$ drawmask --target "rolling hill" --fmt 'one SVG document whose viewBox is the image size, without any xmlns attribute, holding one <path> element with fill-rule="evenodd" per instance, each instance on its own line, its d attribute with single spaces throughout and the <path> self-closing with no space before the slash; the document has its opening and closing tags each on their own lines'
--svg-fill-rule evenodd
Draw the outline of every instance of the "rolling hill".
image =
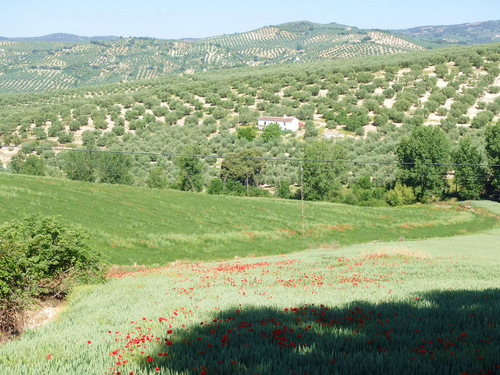
<svg viewBox="0 0 500 375">
<path fill-rule="evenodd" d="M 500 120 L 500 43 L 480 46 L 465 46 L 422 51 L 392 56 L 380 56 L 312 63 L 248 67 L 197 73 L 190 75 L 172 75 L 150 80 L 40 93 L 0 95 L 0 133 L 4 145 L 13 145 L 0 149 L 0 161 L 7 170 L 16 171 L 15 155 L 18 163 L 33 151 L 46 165 L 45 174 L 61 177 L 67 175 L 67 154 L 60 149 L 94 147 L 101 149 L 152 153 L 157 155 L 134 155 L 132 163 L 133 184 L 147 187 L 149 177 L 157 165 L 164 169 L 169 187 L 179 182 L 179 168 L 170 154 L 184 154 L 186 146 L 196 144 L 203 155 L 226 155 L 250 148 L 256 149 L 268 158 L 281 158 L 282 162 L 270 162 L 259 178 L 261 184 L 276 188 L 283 178 L 296 185 L 300 180 L 297 164 L 285 159 L 303 158 L 305 142 L 325 138 L 344 139 L 349 159 L 370 162 L 396 162 L 396 148 L 401 138 L 409 134 L 413 126 L 428 125 L 440 126 L 448 135 L 451 144 L 456 145 L 461 138 L 470 136 L 484 144 L 484 128 Z M 307 128 L 266 143 L 259 131 L 253 139 L 242 138 L 241 130 L 256 124 L 259 116 L 282 116 L 296 116 Z M 373 184 L 380 187 L 391 186 L 396 179 L 396 169 L 360 163 L 352 166 L 344 181 L 351 186 L 365 175 L 371 176 Z M 205 161 L 205 185 L 220 174 L 221 159 L 210 158 Z M 19 145 L 26 146 L 25 150 L 18 150 Z M 44 147 L 36 151 L 30 147 Z"/>
<path fill-rule="evenodd" d="M 335 23 L 319 24 L 306 21 L 300 21 L 265 27 L 248 32 L 198 39 L 162 40 L 150 38 L 124 38 L 113 36 L 101 36 L 87 37 L 61 33 L 29 38 L 0 38 L 0 92 L 20 92 L 43 91 L 116 82 L 126 82 L 157 77 L 168 74 L 189 73 L 209 70 L 248 66 L 304 62 L 315 62 L 354 57 L 394 54 L 450 45 L 500 42 L 500 21 L 479 22 L 460 25 L 419 27 L 406 30 L 365 30 Z"/>
<path fill-rule="evenodd" d="M 153 78 L 172 73 L 196 72 L 224 68 L 300 62 L 313 62 L 352 57 L 401 53 L 424 49 L 417 44 L 383 31 L 368 31 L 337 24 L 322 25 L 309 22 L 297 22 L 274 26 L 270 26 L 244 33 L 219 36 L 196 40 L 160 40 L 148 38 L 131 38 L 111 40 L 83 40 L 79 37 L 58 34 L 41 38 L 37 41 L 26 40 L 18 41 L 0 41 L 0 92 L 24 92 L 54 90 L 74 87 Z"/>
<path fill-rule="evenodd" d="M 42 216 L 58 215 L 66 224 L 82 226 L 90 235 L 91 246 L 104 254 L 108 263 L 122 265 L 164 265 L 177 260 L 195 259 L 206 261 L 239 257 L 283 254 L 303 250 L 309 247 L 320 247 L 332 250 L 348 245 L 377 241 L 396 241 L 402 237 L 409 239 L 452 236 L 490 229 L 498 225 L 498 218 L 482 210 L 470 211 L 457 204 L 448 205 L 438 210 L 428 206 L 393 207 L 364 207 L 318 202 L 306 202 L 306 224 L 302 225 L 301 201 L 206 195 L 173 190 L 141 188 L 121 185 L 99 184 L 46 177 L 0 174 L 0 223 L 36 214 Z"/>
</svg>

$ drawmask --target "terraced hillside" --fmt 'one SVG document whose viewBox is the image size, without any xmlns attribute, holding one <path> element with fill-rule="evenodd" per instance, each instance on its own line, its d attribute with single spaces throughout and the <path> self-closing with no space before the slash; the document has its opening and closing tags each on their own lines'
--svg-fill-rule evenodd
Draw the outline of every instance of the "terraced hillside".
<svg viewBox="0 0 500 375">
<path fill-rule="evenodd" d="M 302 157 L 308 141 L 326 138 L 343 139 L 350 160 L 395 162 L 398 141 L 415 127 L 423 125 L 435 125 L 443 128 L 454 148 L 460 139 L 469 136 L 475 139 L 484 151 L 484 128 L 500 121 L 500 44 L 486 46 L 451 48 L 397 55 L 301 64 L 242 68 L 201 73 L 136 82 L 43 93 L 0 95 L 0 133 L 3 143 L 13 146 L 75 148 L 92 147 L 106 149 L 165 154 L 184 153 L 186 146 L 196 144 L 201 155 L 225 155 L 252 148 L 269 157 L 290 158 Z M 15 147 L 3 147 L 0 151 L 1 162 L 8 170 L 21 172 L 19 165 L 31 152 L 46 165 L 45 174 L 62 177 L 68 174 L 68 154 L 57 150 L 20 150 Z M 132 161 L 132 178 L 127 182 L 146 187 L 155 167 L 160 165 L 170 186 L 179 182 L 179 167 L 171 156 L 135 155 Z M 243 136 L 245 129 L 252 129 L 260 115 L 281 116 L 286 115 L 296 117 L 306 125 L 304 129 L 267 141 L 260 131 L 248 138 Z M 354 184 L 368 174 L 377 187 L 391 186 L 396 179 L 396 169 L 368 164 L 355 164 L 344 178 L 344 183 Z M 277 187 L 283 178 L 296 185 L 300 180 L 297 163 L 269 163 L 259 176 L 259 184 Z M 205 159 L 204 180 L 206 184 L 220 173 L 221 160 Z"/>
<path fill-rule="evenodd" d="M 424 49 L 419 45 L 380 31 L 364 31 L 352 27 L 335 24 L 321 25 L 308 22 L 301 22 L 263 28 L 242 34 L 227 35 L 192 41 L 180 40 L 172 41 L 143 38 L 134 38 L 102 41 L 70 42 L 0 41 L 0 92 L 24 92 L 54 90 L 107 83 L 155 78 L 170 73 L 196 72 L 215 69 L 254 65 L 303 62 L 312 62 L 353 57 L 401 53 Z"/>
</svg>

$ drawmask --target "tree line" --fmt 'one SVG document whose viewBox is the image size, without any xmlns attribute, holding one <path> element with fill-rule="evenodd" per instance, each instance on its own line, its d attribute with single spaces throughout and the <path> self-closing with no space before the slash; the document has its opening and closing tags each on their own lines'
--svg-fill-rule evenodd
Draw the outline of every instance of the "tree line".
<svg viewBox="0 0 500 375">
<path fill-rule="evenodd" d="M 229 153 L 217 163 L 217 156 L 204 156 L 199 145 L 191 144 L 185 147 L 181 156 L 169 156 L 170 162 L 178 169 L 175 183 L 169 182 L 165 168 L 159 164 L 150 171 L 146 179 L 147 186 L 154 188 L 173 188 L 186 191 L 247 196 L 276 196 L 282 198 L 302 198 L 313 201 L 327 201 L 360 204 L 382 204 L 386 202 L 392 205 L 410 204 L 417 201 L 426 202 L 454 195 L 462 199 L 478 199 L 482 197 L 498 198 L 500 185 L 500 123 L 485 127 L 485 142 L 483 147 L 471 136 L 461 138 L 454 147 L 442 129 L 434 126 L 415 126 L 407 136 L 402 137 L 396 148 L 396 179 L 385 185 L 375 184 L 372 176 L 366 173 L 350 184 L 349 178 L 356 160 L 350 160 L 346 141 L 313 140 L 305 143 L 300 161 L 283 159 L 276 161 L 265 157 L 262 151 L 254 148 L 247 148 L 235 153 Z M 90 147 L 85 151 L 62 151 L 61 167 L 66 177 L 75 180 L 105 183 L 134 184 L 132 169 L 134 156 L 123 152 L 106 152 Z M 14 173 L 45 175 L 45 165 L 43 159 L 32 153 L 33 149 L 24 149 L 13 158 L 9 166 Z M 276 166 L 293 165 L 298 178 L 293 182 L 283 173 L 274 186 L 264 184 L 262 177 L 266 168 L 280 168 Z M 388 168 L 392 166 L 381 163 L 377 168 Z"/>
</svg>

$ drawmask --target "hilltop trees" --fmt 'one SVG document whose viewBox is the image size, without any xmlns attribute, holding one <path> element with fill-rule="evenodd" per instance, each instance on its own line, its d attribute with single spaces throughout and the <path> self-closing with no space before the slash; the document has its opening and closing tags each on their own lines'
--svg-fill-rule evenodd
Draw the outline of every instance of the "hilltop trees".
<svg viewBox="0 0 500 375">
<path fill-rule="evenodd" d="M 245 127 L 240 127 L 237 131 L 237 137 L 239 138 L 243 138 L 249 141 L 250 143 L 256 136 L 257 132 L 257 128 L 254 126 L 243 126 Z"/>
<path fill-rule="evenodd" d="M 446 186 L 446 182 L 445 178 L 448 167 L 440 164 L 449 162 L 450 146 L 444 132 L 438 127 L 427 126 L 423 127 L 415 127 L 409 136 L 402 138 L 397 149 L 397 156 L 400 163 L 398 180 L 404 185 L 412 187 L 416 196 L 419 201 L 424 201 L 433 196 L 442 197 Z"/>
</svg>

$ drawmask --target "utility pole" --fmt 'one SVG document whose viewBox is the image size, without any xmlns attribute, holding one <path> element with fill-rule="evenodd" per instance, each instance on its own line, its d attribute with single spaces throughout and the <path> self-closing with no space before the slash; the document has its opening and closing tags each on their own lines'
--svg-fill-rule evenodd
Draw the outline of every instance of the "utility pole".
<svg viewBox="0 0 500 375">
<path fill-rule="evenodd" d="M 300 176 L 301 194 L 301 198 L 302 218 L 302 235 L 304 239 L 306 235 L 305 230 L 305 215 L 304 196 L 303 176 L 303 163 L 301 160 L 300 165 Z"/>
</svg>

